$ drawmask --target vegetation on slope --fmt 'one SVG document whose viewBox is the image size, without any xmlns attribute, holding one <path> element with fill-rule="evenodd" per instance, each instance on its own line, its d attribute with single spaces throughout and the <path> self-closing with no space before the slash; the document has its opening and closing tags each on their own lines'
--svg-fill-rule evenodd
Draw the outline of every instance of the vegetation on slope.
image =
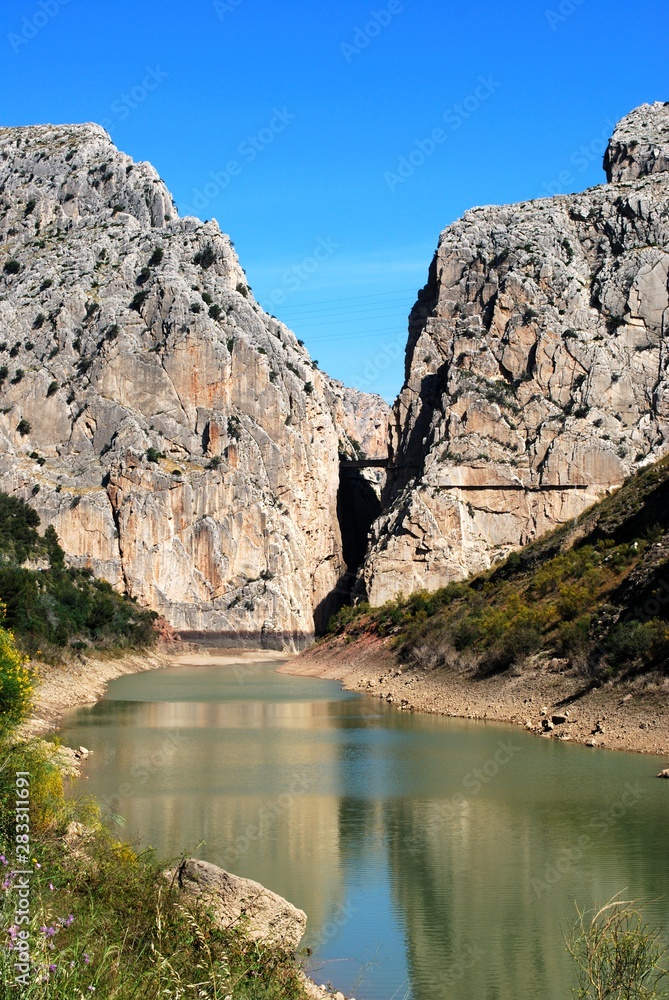
<svg viewBox="0 0 669 1000">
<path fill-rule="evenodd" d="M 42 659 L 59 660 L 68 649 L 79 650 L 91 647 L 106 649 L 143 648 L 154 642 L 155 613 L 141 609 L 131 600 L 114 592 L 107 582 L 95 579 L 90 571 L 66 567 L 64 554 L 55 531 L 50 525 L 40 537 L 38 514 L 22 500 L 0 492 L 0 601 L 6 606 L 5 623 L 14 633 L 22 649 L 32 656 L 39 654 Z"/>
<path fill-rule="evenodd" d="M 395 648 L 406 661 L 437 666 L 454 653 L 474 665 L 479 676 L 521 668 L 527 658 L 539 654 L 567 659 L 595 682 L 654 669 L 669 673 L 669 458 L 633 476 L 621 489 L 586 512 L 577 522 L 571 522 L 511 556 L 487 572 L 431 593 L 421 591 L 374 609 L 365 604 L 343 608 L 329 623 L 330 634 L 346 633 L 348 639 L 366 633 L 392 636 Z"/>
</svg>

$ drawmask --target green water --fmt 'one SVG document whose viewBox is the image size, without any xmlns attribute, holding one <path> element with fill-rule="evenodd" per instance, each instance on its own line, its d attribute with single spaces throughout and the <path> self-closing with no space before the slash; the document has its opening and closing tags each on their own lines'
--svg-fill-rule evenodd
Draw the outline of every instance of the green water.
<svg viewBox="0 0 669 1000">
<path fill-rule="evenodd" d="M 183 850 L 265 884 L 308 912 L 313 976 L 363 1000 L 516 1000 L 569 998 L 572 974 L 561 935 L 574 918 L 574 901 L 588 907 L 619 892 L 652 900 L 646 911 L 650 922 L 669 928 L 669 783 L 655 779 L 663 759 L 595 750 L 539 739 L 515 728 L 399 712 L 381 701 L 342 692 L 337 683 L 275 674 L 275 663 L 183 665 L 118 679 L 98 706 L 72 712 L 63 728 L 64 741 L 95 750 L 85 767 L 89 787 L 108 811 L 125 818 L 124 836 L 155 846 L 165 857 L 176 857 Z"/>
</svg>

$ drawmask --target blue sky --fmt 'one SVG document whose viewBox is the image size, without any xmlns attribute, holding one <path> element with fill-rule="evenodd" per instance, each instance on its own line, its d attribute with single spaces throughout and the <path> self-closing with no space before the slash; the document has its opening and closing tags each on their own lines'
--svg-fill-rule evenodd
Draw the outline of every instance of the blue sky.
<svg viewBox="0 0 669 1000">
<path fill-rule="evenodd" d="M 639 103 L 669 99 L 666 68 L 666 4 L 641 0 L 522 0 L 516 3 L 421 0 L 342 0 L 337 4 L 259 0 L 112 0 L 11 0 L 0 10 L 0 48 L 5 81 L 0 97 L 1 125 L 95 121 L 105 124 L 117 145 L 136 159 L 151 160 L 174 193 L 180 211 L 216 219 L 234 241 L 254 293 L 263 306 L 291 326 L 328 373 L 392 399 L 401 386 L 407 315 L 426 276 L 440 231 L 472 205 L 509 202 L 587 187 L 602 181 L 601 156 L 613 123 Z"/>
</svg>

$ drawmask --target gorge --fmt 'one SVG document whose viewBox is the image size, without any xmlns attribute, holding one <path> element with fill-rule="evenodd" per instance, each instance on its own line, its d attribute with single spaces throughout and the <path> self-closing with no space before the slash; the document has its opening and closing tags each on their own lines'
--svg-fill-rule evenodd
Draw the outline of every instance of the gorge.
<svg viewBox="0 0 669 1000">
<path fill-rule="evenodd" d="M 0 129 L 0 377 L 0 489 L 26 500 L 55 528 L 70 559 L 161 614 L 185 637 L 293 649 L 308 645 L 352 590 L 378 606 L 402 591 L 433 589 L 487 567 L 555 526 L 573 519 L 632 472 L 667 453 L 667 359 L 664 337 L 669 316 L 669 105 L 639 107 L 619 122 L 606 155 L 607 183 L 582 194 L 473 210 L 445 230 L 410 320 L 404 385 L 392 410 L 378 397 L 347 388 L 318 370 L 301 341 L 256 303 L 230 240 L 215 223 L 179 217 L 168 191 L 152 167 L 119 153 L 99 125 L 42 126 Z"/>
</svg>

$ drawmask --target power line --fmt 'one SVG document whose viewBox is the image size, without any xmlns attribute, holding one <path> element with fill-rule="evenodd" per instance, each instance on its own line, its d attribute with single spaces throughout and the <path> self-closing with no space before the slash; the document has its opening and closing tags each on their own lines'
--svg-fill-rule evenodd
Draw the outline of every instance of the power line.
<svg viewBox="0 0 669 1000">
<path fill-rule="evenodd" d="M 309 338 L 305 345 L 307 348 L 310 344 L 317 343 L 333 343 L 346 340 L 356 340 L 367 339 L 392 333 L 397 334 L 401 334 L 404 339 L 406 339 L 407 334 L 395 328 L 390 328 L 383 330 L 376 331 L 369 333 L 345 335 L 342 336 Z"/>
<path fill-rule="evenodd" d="M 298 314 L 301 318 L 314 315 L 330 315 L 344 312 L 365 311 L 372 311 L 383 308 L 399 308 L 408 309 L 406 299 L 394 299 L 390 298 L 379 302 L 369 303 L 349 304 L 319 308 L 315 306 L 310 307 L 308 311 L 304 310 Z M 286 313 L 291 314 L 290 308 L 287 308 Z"/>
<path fill-rule="evenodd" d="M 416 296 L 416 290 L 413 288 L 409 289 L 401 289 L 390 292 L 386 292 L 374 293 L 366 295 L 350 297 L 342 297 L 330 300 L 321 300 L 317 303 L 311 304 L 306 303 L 293 307 L 294 310 L 307 309 L 313 309 L 315 305 L 326 305 L 335 303 L 350 302 L 356 301 L 362 299 L 368 299 L 388 296 L 393 295 L 397 296 L 411 293 Z"/>
<path fill-rule="evenodd" d="M 340 326 L 350 322 L 356 318 L 366 322 L 373 322 L 376 320 L 386 320 L 390 318 L 395 318 L 401 315 L 397 312 L 392 310 L 383 312 L 373 313 L 368 316 L 358 314 L 354 314 L 344 317 L 336 317 L 330 320 L 304 320 L 300 319 L 295 321 L 295 326 L 300 325 L 302 329 L 307 330 L 320 327 L 335 326 Z M 407 325 L 407 319 L 403 317 L 402 322 L 405 328 Z"/>
<path fill-rule="evenodd" d="M 346 320 L 347 316 L 364 315 L 397 314 L 408 315 L 405 308 L 401 303 L 395 306 L 384 303 L 374 307 L 348 307 L 344 310 L 339 311 L 326 309 L 318 313 L 309 314 L 290 317 L 290 321 L 303 323 L 312 322 L 319 322 L 328 317 L 332 317 L 332 321 L 342 320 Z"/>
</svg>

